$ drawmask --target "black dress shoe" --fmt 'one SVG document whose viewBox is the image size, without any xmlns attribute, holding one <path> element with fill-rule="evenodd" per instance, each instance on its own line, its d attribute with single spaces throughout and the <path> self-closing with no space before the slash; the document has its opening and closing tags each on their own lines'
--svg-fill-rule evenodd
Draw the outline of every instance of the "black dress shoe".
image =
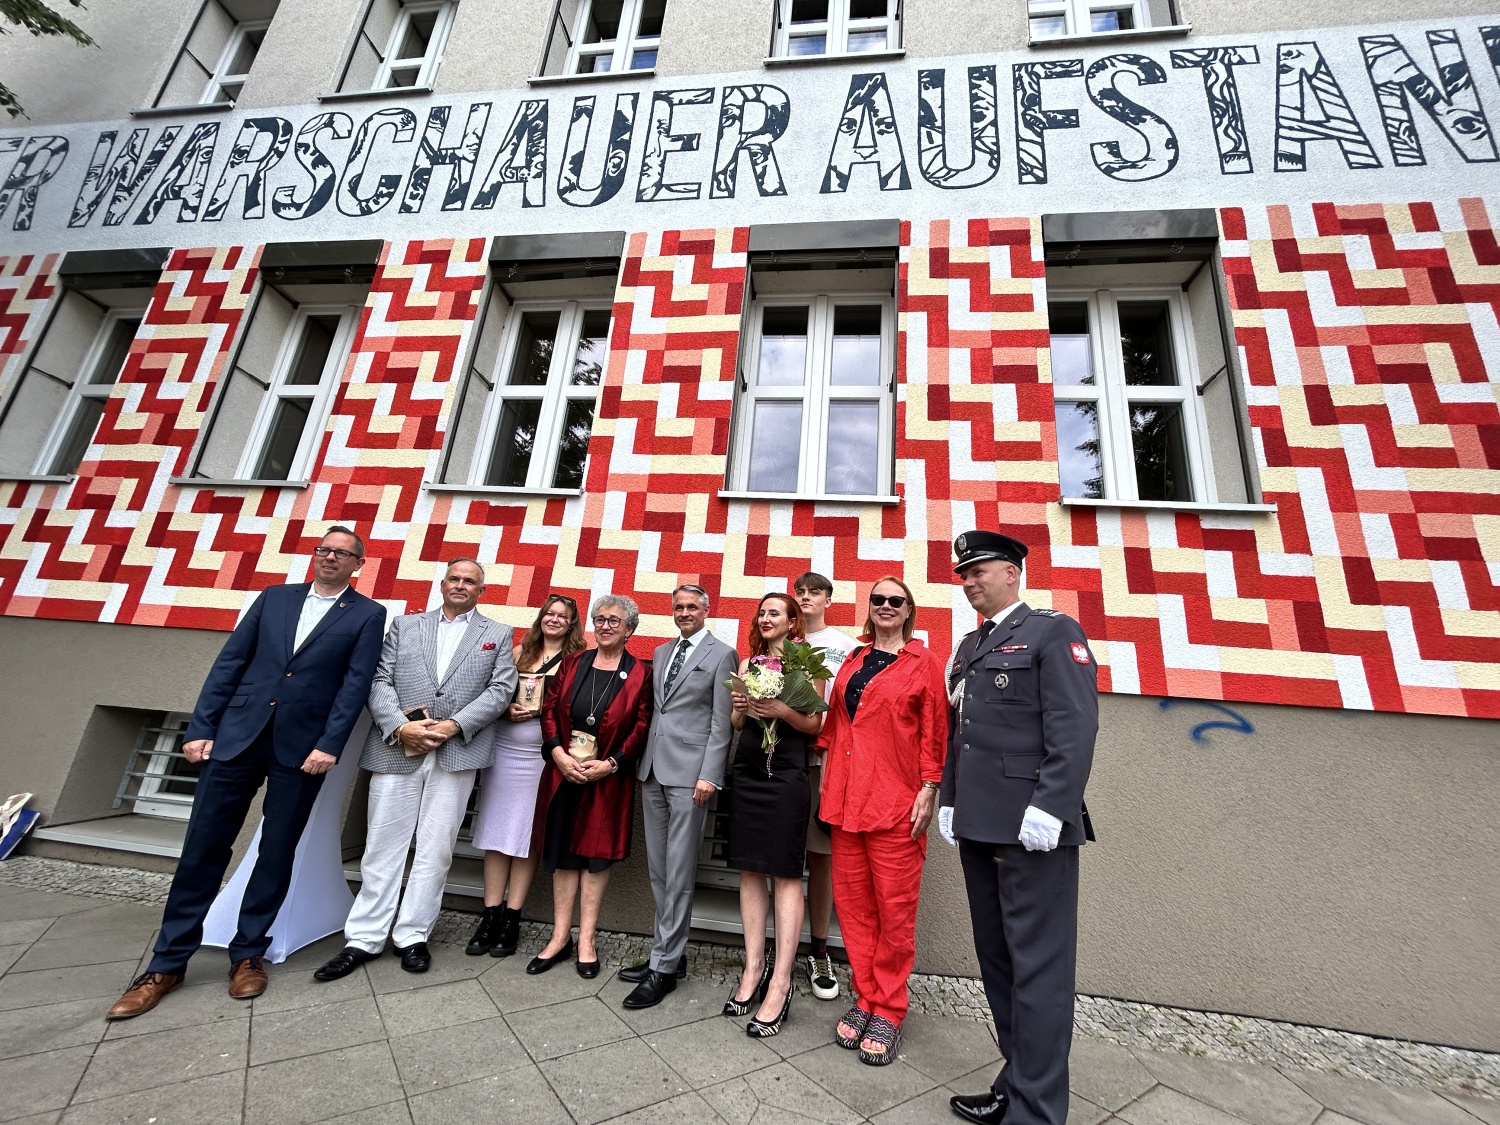
<svg viewBox="0 0 1500 1125">
<path fill-rule="evenodd" d="M 382 956 L 380 952 L 370 953 L 349 945 L 314 972 L 313 976 L 316 981 L 327 982 L 343 978 L 351 973 L 362 964 Z"/>
<path fill-rule="evenodd" d="M 397 948 L 397 952 L 401 954 L 401 966 L 403 970 L 414 973 L 422 973 L 428 971 L 431 966 L 432 958 L 427 943 L 423 942 L 418 942 L 406 948 Z"/>
<path fill-rule="evenodd" d="M 627 1009 L 643 1009 L 657 1005 L 670 993 L 676 989 L 676 976 L 649 970 L 646 978 L 641 981 L 623 1001 L 622 1006 Z"/>
<path fill-rule="evenodd" d="M 955 1113 L 966 1120 L 983 1125 L 999 1125 L 1005 1116 L 1008 1108 L 1008 1098 L 990 1089 L 981 1094 L 971 1095 L 955 1095 L 950 1098 L 950 1106 Z"/>
<path fill-rule="evenodd" d="M 547 972 L 555 965 L 572 957 L 574 953 L 574 944 L 570 936 L 564 947 L 556 954 L 549 957 L 538 956 L 532 959 L 528 964 L 525 971 L 532 976 Z"/>
<path fill-rule="evenodd" d="M 637 984 L 645 980 L 652 971 L 649 961 L 620 970 L 617 976 L 621 981 Z M 687 958 L 684 954 L 677 965 L 673 976 L 677 979 L 687 979 Z"/>
<path fill-rule="evenodd" d="M 575 965 L 578 975 L 585 979 L 592 979 L 597 978 L 600 972 L 600 961 L 596 958 L 595 960 L 589 961 L 578 960 Z"/>
</svg>

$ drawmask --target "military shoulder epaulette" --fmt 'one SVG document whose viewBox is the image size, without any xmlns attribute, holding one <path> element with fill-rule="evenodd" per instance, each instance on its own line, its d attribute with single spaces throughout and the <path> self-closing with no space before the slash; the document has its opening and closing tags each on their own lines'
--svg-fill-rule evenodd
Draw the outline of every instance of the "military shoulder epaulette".
<svg viewBox="0 0 1500 1125">
<path fill-rule="evenodd" d="M 1051 617 L 1056 617 L 1065 616 L 1061 611 L 1045 608 L 1034 608 L 1030 611 L 1034 615 L 1039 615 Z"/>
</svg>

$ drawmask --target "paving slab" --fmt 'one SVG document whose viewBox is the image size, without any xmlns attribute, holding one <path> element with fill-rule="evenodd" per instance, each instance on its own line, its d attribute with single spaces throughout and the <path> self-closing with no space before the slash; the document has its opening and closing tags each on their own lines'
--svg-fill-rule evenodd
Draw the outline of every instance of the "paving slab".
<svg viewBox="0 0 1500 1125">
<path fill-rule="evenodd" d="M 1111 1118 L 1110 1112 L 1070 1091 L 1068 1118 L 1068 1125 L 1097 1125 Z"/>
<path fill-rule="evenodd" d="M 0 1120 L 8 1121 L 66 1107 L 92 1055 L 92 1047 L 82 1046 L 0 1061 L 0 1091 L 6 1092 L 0 1099 Z"/>
<path fill-rule="evenodd" d="M 405 1096 L 388 1044 L 379 1042 L 249 1068 L 244 1119 L 246 1125 L 304 1125 L 399 1100 Z"/>
<path fill-rule="evenodd" d="M 1117 1111 L 1116 1119 L 1129 1125 L 1245 1125 L 1244 1119 L 1224 1112 L 1166 1087 L 1156 1087 L 1129 1105 Z"/>
<path fill-rule="evenodd" d="M 0 907 L 0 945 L 28 944 L 40 938 L 52 924 L 52 919 L 47 917 L 27 918 L 12 918 L 7 915 L 4 907 Z"/>
<path fill-rule="evenodd" d="M 91 998 L 108 999 L 101 1009 L 101 1015 L 130 983 L 135 963 L 133 959 L 128 962 L 107 963 L 68 968 L 24 972 L 13 970 L 0 977 L 0 1011 L 54 1004 L 65 1001 Z"/>
<path fill-rule="evenodd" d="M 171 1030 L 100 1043 L 78 1087 L 74 1102 L 100 1099 L 152 1088 L 163 1088 L 205 1076 L 231 1071 L 242 1072 L 246 1064 L 249 1035 L 249 1022 L 240 1020 Z"/>
<path fill-rule="evenodd" d="M 149 950 L 150 929 L 133 933 L 115 934 L 106 939 L 95 937 L 54 937 L 51 930 L 48 935 L 32 943 L 15 965 L 15 971 L 24 972 L 58 968 L 67 968 L 114 961 L 137 960 Z"/>
<path fill-rule="evenodd" d="M 856 1053 L 833 1044 L 795 1056 L 787 1062 L 863 1117 L 869 1117 L 906 1101 L 938 1085 L 933 1080 L 898 1057 L 894 1062 L 880 1067 L 869 1066 L 860 1062 Z"/>
<path fill-rule="evenodd" d="M 450 981 L 402 991 L 377 993 L 376 999 L 388 1033 L 392 1036 L 399 1036 L 492 1018 L 498 1014 L 495 1004 L 477 979 Z"/>
<path fill-rule="evenodd" d="M 4 974 L 13 966 L 27 953 L 30 946 L 26 944 L 17 944 L 13 945 L 0 945 L 0 975 Z"/>
<path fill-rule="evenodd" d="M 408 1093 L 414 1095 L 499 1074 L 531 1063 L 530 1057 L 504 1019 L 496 1015 L 491 1019 L 393 1038 L 390 1045 L 403 1084 Z"/>
<path fill-rule="evenodd" d="M 903 1024 L 903 1037 L 899 1052 L 900 1058 L 938 1083 L 944 1083 L 980 1068 L 987 1068 L 993 1072 L 999 1068 L 998 1049 L 986 1025 L 972 1021 L 910 1012 Z"/>
<path fill-rule="evenodd" d="M 63 1125 L 239 1125 L 242 1114 L 244 1079 L 243 1071 L 237 1067 L 229 1072 L 187 1081 L 169 1082 L 136 1092 L 85 1102 L 74 1102 L 63 1115 Z"/>
<path fill-rule="evenodd" d="M 787 1019 L 778 1035 L 763 1042 L 784 1059 L 834 1043 L 834 1029 L 838 1018 L 846 1008 L 840 1008 L 830 1013 L 821 1003 L 811 1002 L 800 996 L 795 998 Z M 742 1034 L 749 1017 L 720 1017 L 740 1028 Z"/>
<path fill-rule="evenodd" d="M 1475 1118 L 1448 1100 L 1433 1092 L 1345 1076 L 1288 1070 L 1285 1075 L 1326 1107 L 1366 1125 L 1476 1125 Z"/>
<path fill-rule="evenodd" d="M 612 1119 L 609 1125 L 723 1125 L 723 1121 L 698 1093 L 686 1093 Z"/>
<path fill-rule="evenodd" d="M 6 897 L 4 907 L 4 914 L 7 920 L 44 919 L 52 920 L 54 924 L 63 916 L 98 908 L 99 899 L 40 891 L 28 891 Z"/>
<path fill-rule="evenodd" d="M 387 1031 L 373 997 L 360 997 L 345 1001 L 269 1013 L 256 1013 L 251 1021 L 250 1064 L 255 1065 L 355 1046 L 387 1038 Z"/>
<path fill-rule="evenodd" d="M 643 1035 L 707 1019 L 722 1019 L 722 1007 L 728 991 L 716 982 L 689 979 L 679 982 L 677 988 L 659 1004 L 645 1009 L 627 1010 L 619 1005 L 635 986 L 625 982 L 613 981 L 597 992 L 598 997 L 608 1005 L 638 1034 Z"/>
<path fill-rule="evenodd" d="M 0 1059 L 46 1052 L 69 1047 L 95 1044 L 104 1036 L 106 1025 L 103 1016 L 104 1008 L 97 1000 L 90 999 L 0 1012 Z"/>
<path fill-rule="evenodd" d="M 631 1029 L 597 998 L 590 996 L 560 1003 L 547 1007 L 508 1014 L 506 1018 L 512 1029 L 533 1059 L 539 1062 L 569 1055 L 632 1037 Z"/>
<path fill-rule="evenodd" d="M 778 1064 L 781 1058 L 761 1040 L 748 1036 L 740 1025 L 721 1018 L 672 1028 L 641 1036 L 655 1053 L 696 1089 L 717 1084 L 749 1072 Z"/>
<path fill-rule="evenodd" d="M 930 1123 L 961 1120 L 952 1113 L 948 1102 L 954 1092 L 944 1087 L 939 1087 L 927 1091 L 908 1101 L 901 1103 L 872 1116 L 870 1120 L 875 1125 L 932 1125 Z M 1070 1115 L 1069 1125 L 1076 1125 Z"/>
<path fill-rule="evenodd" d="M 1487 1125 L 1500 1125 L 1500 1099 L 1485 1098 L 1477 1096 L 1446 1092 L 1442 1095 Z"/>
<path fill-rule="evenodd" d="M 488 963 L 479 979 L 502 1013 L 508 1014 L 598 994 L 614 982 L 603 976 L 590 980 L 579 977 L 571 963 L 559 964 L 544 974 L 530 975 L 524 972 L 526 962 L 518 956 L 498 960 L 490 958 L 473 958 L 468 960 Z"/>
<path fill-rule="evenodd" d="M 1310 1125 L 1325 1107 L 1272 1067 L 1236 1064 L 1174 1052 L 1137 1051 L 1134 1055 L 1163 1085 L 1257 1125 Z"/>
<path fill-rule="evenodd" d="M 407 1102 L 402 1100 L 322 1120 L 318 1125 L 411 1125 L 412 1118 Z"/>
<path fill-rule="evenodd" d="M 1072 1044 L 1069 1068 L 1069 1088 L 1089 1101 L 1108 1110 L 1117 1111 L 1156 1085 L 1156 1079 L 1126 1047 L 1100 1040 L 1075 1037 Z"/>
<path fill-rule="evenodd" d="M 93 898 L 91 908 L 76 911 L 56 920 L 47 932 L 48 939 L 74 939 L 87 937 L 109 941 L 123 935 L 144 937 L 155 932 L 159 925 L 161 917 L 161 907 L 130 903 L 100 904 L 100 900 Z"/>
<path fill-rule="evenodd" d="M 104 1039 L 113 1040 L 184 1027 L 238 1020 L 248 1020 L 252 1011 L 251 1003 L 234 1000 L 227 995 L 227 981 L 189 982 L 160 1001 L 154 1009 L 131 1019 L 107 1022 L 103 1018 L 110 1002 L 94 1002 L 94 1017 L 105 1025 Z"/>
<path fill-rule="evenodd" d="M 688 1092 L 688 1083 L 638 1039 L 632 1038 L 627 1041 L 612 1043 L 575 1054 L 538 1063 L 538 1068 L 574 1119 L 586 1125 L 616 1117 Z"/>
<path fill-rule="evenodd" d="M 284 966 L 268 966 L 269 985 L 266 992 L 252 1001 L 255 1013 L 266 1013 L 293 1009 L 309 1005 L 334 1003 L 361 997 L 373 998 L 374 992 L 368 977 L 362 968 L 341 979 L 329 982 L 318 981 L 313 978 L 311 969 L 303 967 L 289 969 Z"/>
<path fill-rule="evenodd" d="M 408 1103 L 414 1125 L 454 1125 L 461 1122 L 494 1122 L 502 1125 L 573 1125 L 573 1119 L 535 1066 L 529 1063 L 524 1067 L 429 1093 L 411 1096 Z"/>
<path fill-rule="evenodd" d="M 755 1105 L 754 1116 L 758 1116 L 767 1109 L 786 1111 L 832 1125 L 856 1125 L 863 1118 L 818 1084 L 784 1060 L 776 1066 L 752 1073 L 734 1081 L 742 1084 Z M 727 1120 L 732 1120 L 725 1108 L 734 1108 L 727 1098 L 723 1108 L 714 1093 L 722 1087 L 710 1087 L 702 1092 L 706 1100 Z"/>
<path fill-rule="evenodd" d="M 488 970 L 487 958 L 473 958 L 463 955 L 462 950 L 449 947 L 434 947 L 433 962 L 429 970 L 423 973 L 412 973 L 401 968 L 400 957 L 388 954 L 365 964 L 363 968 L 376 994 L 404 992 L 457 981 L 472 980 Z"/>
<path fill-rule="evenodd" d="M 7 1125 L 56 1125 L 61 1119 L 61 1111 L 52 1111 L 46 1113 L 28 1116 L 23 1118 L 14 1119 L 8 1122 Z"/>
</svg>

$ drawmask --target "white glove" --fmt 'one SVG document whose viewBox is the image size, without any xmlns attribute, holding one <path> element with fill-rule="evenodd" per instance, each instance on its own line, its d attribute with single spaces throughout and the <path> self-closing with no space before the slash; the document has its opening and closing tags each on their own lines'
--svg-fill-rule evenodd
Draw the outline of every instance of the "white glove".
<svg viewBox="0 0 1500 1125">
<path fill-rule="evenodd" d="M 1034 806 L 1027 806 L 1019 834 L 1020 843 L 1029 851 L 1049 851 L 1058 847 L 1063 821 Z"/>
<path fill-rule="evenodd" d="M 938 809 L 938 823 L 940 834 L 948 844 L 957 847 L 957 841 L 953 833 L 952 825 L 954 809 L 951 805 Z"/>
</svg>

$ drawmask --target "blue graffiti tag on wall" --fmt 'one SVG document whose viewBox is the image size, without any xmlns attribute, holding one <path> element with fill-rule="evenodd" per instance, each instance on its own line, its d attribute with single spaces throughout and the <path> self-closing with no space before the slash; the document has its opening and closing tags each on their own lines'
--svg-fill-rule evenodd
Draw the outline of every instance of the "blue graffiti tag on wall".
<svg viewBox="0 0 1500 1125">
<path fill-rule="evenodd" d="M 1169 699 L 1159 700 L 1159 708 L 1164 711 L 1174 707 L 1184 705 L 1204 707 L 1227 716 L 1227 719 L 1218 719 L 1202 722 L 1193 727 L 1190 733 L 1192 740 L 1199 743 L 1211 744 L 1205 732 L 1217 729 L 1227 730 L 1247 734 L 1253 734 L 1255 730 L 1254 725 L 1247 719 L 1229 707 L 1203 700 Z"/>
</svg>

